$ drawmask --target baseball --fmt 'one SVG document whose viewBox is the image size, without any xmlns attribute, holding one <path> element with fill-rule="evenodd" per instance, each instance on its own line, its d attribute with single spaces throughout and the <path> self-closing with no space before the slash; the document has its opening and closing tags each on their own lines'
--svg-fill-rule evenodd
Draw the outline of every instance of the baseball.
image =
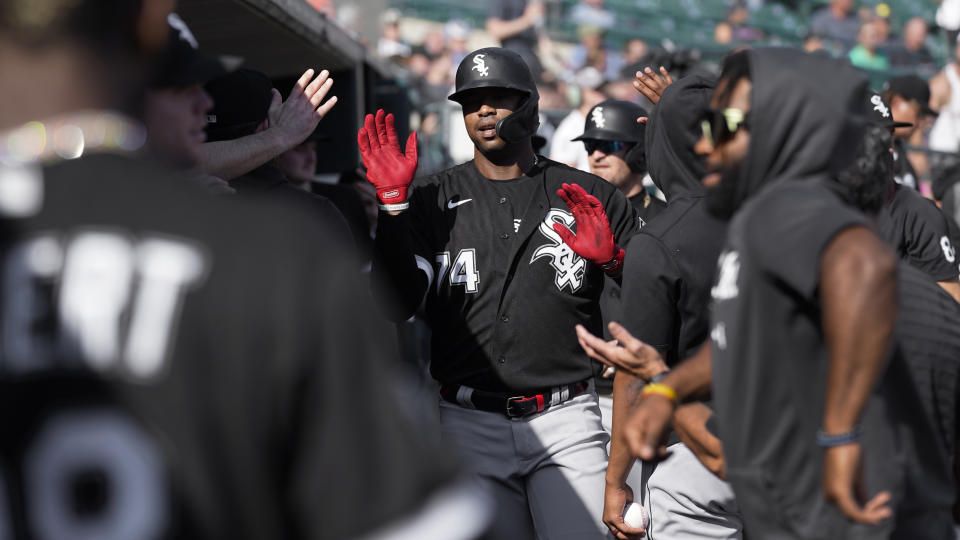
<svg viewBox="0 0 960 540">
<path fill-rule="evenodd" d="M 647 518 L 643 505 L 633 502 L 626 506 L 623 516 L 624 523 L 633 528 L 641 528 L 645 529 L 647 525 Z"/>
</svg>

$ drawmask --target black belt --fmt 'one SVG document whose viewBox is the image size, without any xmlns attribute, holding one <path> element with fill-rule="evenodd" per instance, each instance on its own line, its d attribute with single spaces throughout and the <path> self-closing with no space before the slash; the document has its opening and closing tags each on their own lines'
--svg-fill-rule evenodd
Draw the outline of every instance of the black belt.
<svg viewBox="0 0 960 540">
<path fill-rule="evenodd" d="M 459 385 L 442 385 L 440 391 L 441 397 L 448 402 L 469 408 L 504 414 L 509 418 L 523 417 L 542 412 L 551 406 L 560 404 L 572 398 L 586 390 L 589 386 L 588 380 L 557 386 L 543 392 L 531 395 L 517 396 L 502 393 L 482 391 Z"/>
</svg>

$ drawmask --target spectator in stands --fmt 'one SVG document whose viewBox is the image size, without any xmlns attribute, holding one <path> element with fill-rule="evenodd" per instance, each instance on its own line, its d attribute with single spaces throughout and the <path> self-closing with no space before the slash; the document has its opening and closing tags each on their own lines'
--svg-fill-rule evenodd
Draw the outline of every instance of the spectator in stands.
<svg viewBox="0 0 960 540">
<path fill-rule="evenodd" d="M 810 31 L 838 45 L 837 49 L 846 50 L 852 46 L 857 37 L 860 24 L 857 17 L 853 14 L 854 0 L 831 0 L 830 4 L 820 9 L 812 15 L 810 23 Z"/>
<path fill-rule="evenodd" d="M 490 0 L 488 16 L 486 23 L 486 31 L 495 39 L 499 41 L 502 47 L 517 53 L 524 59 L 536 80 L 543 80 L 544 70 L 536 52 L 541 30 L 545 23 L 546 8 L 542 0 Z"/>
<path fill-rule="evenodd" d="M 899 68 L 913 68 L 919 70 L 935 70 L 936 62 L 926 46 L 926 41 L 928 30 L 927 24 L 923 17 L 918 16 L 908 20 L 903 29 L 902 42 L 890 48 L 888 54 L 892 66 Z"/>
<path fill-rule="evenodd" d="M 748 23 L 750 17 L 750 13 L 745 3 L 737 1 L 730 7 L 726 21 L 730 26 L 732 34 L 732 41 L 743 43 L 758 41 L 764 37 L 764 32 L 758 28 L 750 27 Z"/>
<path fill-rule="evenodd" d="M 580 92 L 580 102 L 578 107 L 572 110 L 560 123 L 555 130 L 550 147 L 549 158 L 556 161 L 586 172 L 590 172 L 589 157 L 582 142 L 572 140 L 582 134 L 588 111 L 607 98 L 603 90 L 605 83 L 601 74 L 594 67 L 586 67 L 576 74 L 575 83 Z"/>
<path fill-rule="evenodd" d="M 467 42 L 471 32 L 471 26 L 466 22 L 459 19 L 455 19 L 447 22 L 444 26 L 443 30 L 446 46 L 446 50 L 449 54 L 449 61 L 450 85 L 454 82 L 456 68 L 470 50 L 468 47 Z"/>
<path fill-rule="evenodd" d="M 858 68 L 882 71 L 890 68 L 890 61 L 879 49 L 881 42 L 881 32 L 878 21 L 874 20 L 863 24 L 858 34 L 858 44 L 848 54 L 851 63 Z"/>
<path fill-rule="evenodd" d="M 715 45 L 727 46 L 731 45 L 734 39 L 734 35 L 733 28 L 729 22 L 725 21 L 720 21 L 715 25 L 713 35 Z"/>
<path fill-rule="evenodd" d="M 823 39 L 818 35 L 813 33 L 809 33 L 804 39 L 802 43 L 802 49 L 808 53 L 812 53 L 824 50 L 824 46 Z"/>
<path fill-rule="evenodd" d="M 603 29 L 593 26 L 581 26 L 576 30 L 581 43 L 571 51 L 567 66 L 570 71 L 577 72 L 586 67 L 592 67 L 602 74 L 605 80 L 614 80 L 619 78 L 620 71 L 624 66 L 623 59 L 616 50 L 607 46 L 605 42 L 605 33 Z"/>
<path fill-rule="evenodd" d="M 960 35 L 954 49 L 954 56 L 953 61 L 949 63 L 935 76 L 929 82 L 931 94 L 930 103 L 930 108 L 937 112 L 938 116 L 929 134 L 929 145 L 931 149 L 947 152 L 957 152 L 960 148 Z"/>
<path fill-rule="evenodd" d="M 412 50 L 413 53 L 422 55 L 431 61 L 434 61 L 446 52 L 446 48 L 445 26 L 444 29 L 437 28 L 427 32 L 422 43 L 413 47 Z"/>
<path fill-rule="evenodd" d="M 579 0 L 572 9 L 569 17 L 570 21 L 579 26 L 592 26 L 608 30 L 614 27 L 616 21 L 614 13 L 604 7 L 604 0 Z"/>
<path fill-rule="evenodd" d="M 411 55 L 412 51 L 411 46 L 403 41 L 400 34 L 399 23 L 401 16 L 400 12 L 394 9 L 388 9 L 380 17 L 382 35 L 377 43 L 377 54 L 381 57 L 391 59 L 406 59 Z"/>
<path fill-rule="evenodd" d="M 649 53 L 649 46 L 645 41 L 639 38 L 631 38 L 624 45 L 624 61 L 627 67 L 638 63 Z M 634 76 L 633 70 L 630 72 L 621 74 L 622 78 L 630 79 Z"/>
</svg>

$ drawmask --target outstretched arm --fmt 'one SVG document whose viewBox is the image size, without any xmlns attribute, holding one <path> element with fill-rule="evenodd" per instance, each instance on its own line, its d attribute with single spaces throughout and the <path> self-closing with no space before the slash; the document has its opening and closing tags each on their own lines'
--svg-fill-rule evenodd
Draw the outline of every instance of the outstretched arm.
<svg viewBox="0 0 960 540">
<path fill-rule="evenodd" d="M 319 122 L 337 102 L 336 95 L 323 102 L 333 83 L 328 71 L 324 70 L 312 81 L 314 70 L 308 68 L 295 84 L 286 101 L 282 101 L 280 94 L 274 88 L 272 101 L 268 112 L 269 126 L 266 130 L 234 140 L 210 142 L 203 145 L 199 169 L 204 173 L 227 180 L 241 176 L 300 144 L 315 130 Z"/>
</svg>

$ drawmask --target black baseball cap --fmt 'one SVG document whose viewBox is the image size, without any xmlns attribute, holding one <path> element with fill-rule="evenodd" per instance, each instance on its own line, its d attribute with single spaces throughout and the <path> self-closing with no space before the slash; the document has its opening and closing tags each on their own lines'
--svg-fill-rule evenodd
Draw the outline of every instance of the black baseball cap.
<svg viewBox="0 0 960 540">
<path fill-rule="evenodd" d="M 912 123 L 898 122 L 893 119 L 892 112 L 889 105 L 880 94 L 871 92 L 868 101 L 868 117 L 871 122 L 876 125 L 887 128 L 910 127 L 914 125 Z"/>
<path fill-rule="evenodd" d="M 198 42 L 182 19 L 176 14 L 171 13 L 168 17 L 168 22 L 170 29 L 168 44 L 158 63 L 155 75 L 149 86 L 154 89 L 173 88 L 181 87 L 204 83 L 228 71 L 227 67 L 222 59 L 216 57 L 203 54 L 199 51 Z"/>
<path fill-rule="evenodd" d="M 214 101 L 214 108 L 208 113 L 207 135 L 209 141 L 231 140 L 254 133 L 257 127 L 267 118 L 272 96 L 273 82 L 263 73 L 249 69 L 238 69 L 234 71 L 220 76 L 205 84 L 205 89 Z"/>
<path fill-rule="evenodd" d="M 898 95 L 906 99 L 915 101 L 920 104 L 922 113 L 928 115 L 935 116 L 938 114 L 929 107 L 929 103 L 931 95 L 928 83 L 923 79 L 915 75 L 905 75 L 893 78 L 886 82 L 883 87 L 884 91 L 894 95 Z"/>
</svg>

